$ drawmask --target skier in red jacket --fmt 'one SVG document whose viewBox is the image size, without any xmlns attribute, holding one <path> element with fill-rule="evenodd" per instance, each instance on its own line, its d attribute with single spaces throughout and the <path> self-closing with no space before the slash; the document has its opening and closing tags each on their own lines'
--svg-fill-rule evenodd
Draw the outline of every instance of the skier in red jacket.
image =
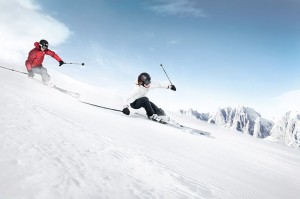
<svg viewBox="0 0 300 199">
<path fill-rule="evenodd" d="M 41 42 L 35 42 L 34 44 L 35 48 L 30 51 L 28 55 L 28 58 L 25 63 L 28 73 L 28 77 L 33 78 L 34 74 L 40 74 L 42 78 L 43 83 L 50 86 L 54 86 L 54 84 L 50 82 L 50 77 L 48 73 L 47 74 L 47 69 L 42 65 L 44 58 L 45 54 L 51 56 L 59 62 L 59 66 L 60 66 L 66 63 L 54 52 L 49 49 L 48 48 L 49 43 L 45 40 L 43 39 L 39 41 Z"/>
</svg>

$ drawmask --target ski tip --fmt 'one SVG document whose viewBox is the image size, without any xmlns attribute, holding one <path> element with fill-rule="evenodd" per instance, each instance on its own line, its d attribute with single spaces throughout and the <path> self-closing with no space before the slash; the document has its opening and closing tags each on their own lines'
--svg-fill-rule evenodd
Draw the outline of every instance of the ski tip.
<svg viewBox="0 0 300 199">
<path fill-rule="evenodd" d="M 75 98 L 80 98 L 80 94 L 78 93 L 72 93 L 68 94 Z"/>
</svg>

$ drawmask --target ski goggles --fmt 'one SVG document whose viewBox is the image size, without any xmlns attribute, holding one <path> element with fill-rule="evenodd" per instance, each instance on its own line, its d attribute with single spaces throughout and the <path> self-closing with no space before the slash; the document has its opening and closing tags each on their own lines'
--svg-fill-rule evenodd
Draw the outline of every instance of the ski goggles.
<svg viewBox="0 0 300 199">
<path fill-rule="evenodd" d="M 147 79 L 147 78 L 144 74 L 143 76 L 142 74 L 141 79 L 142 84 L 149 85 L 151 82 L 151 80 Z"/>
<path fill-rule="evenodd" d="M 146 85 L 148 85 L 152 82 L 149 80 L 144 80 L 142 83 Z"/>
<path fill-rule="evenodd" d="M 49 47 L 47 45 L 40 45 L 41 49 L 45 50 Z"/>
</svg>

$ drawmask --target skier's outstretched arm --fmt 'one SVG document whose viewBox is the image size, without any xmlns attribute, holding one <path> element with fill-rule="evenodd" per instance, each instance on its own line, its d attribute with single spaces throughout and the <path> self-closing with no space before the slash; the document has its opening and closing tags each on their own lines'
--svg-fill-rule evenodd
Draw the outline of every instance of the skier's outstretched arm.
<svg viewBox="0 0 300 199">
<path fill-rule="evenodd" d="M 163 88 L 170 89 L 174 91 L 176 91 L 176 89 L 175 85 L 169 84 L 170 83 L 160 82 L 153 82 L 151 83 L 149 88 L 153 89 L 154 88 Z"/>
<path fill-rule="evenodd" d="M 46 51 L 46 54 L 54 58 L 55 59 L 59 62 L 59 66 L 63 65 L 64 64 L 66 63 L 53 51 L 49 49 Z"/>
</svg>

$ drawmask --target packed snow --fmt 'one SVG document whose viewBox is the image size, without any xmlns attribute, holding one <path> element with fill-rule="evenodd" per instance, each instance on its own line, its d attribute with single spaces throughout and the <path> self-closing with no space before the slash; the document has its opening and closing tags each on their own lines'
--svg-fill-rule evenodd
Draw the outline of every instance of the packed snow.
<svg viewBox="0 0 300 199">
<path fill-rule="evenodd" d="M 249 135 L 240 133 L 198 120 L 192 117 L 175 112 L 166 110 L 172 118 L 185 125 L 211 132 L 212 137 L 191 134 L 168 126 L 151 121 L 136 114 L 131 110 L 132 114 L 127 116 L 119 112 L 98 108 L 81 103 L 76 99 L 44 85 L 37 80 L 30 80 L 26 75 L 0 69 L 1 86 L 0 93 L 0 199 L 9 199 L 136 199 L 190 199 L 228 199 L 232 198 L 241 199 L 258 199 L 262 198 L 283 199 L 295 199 L 300 197 L 300 149 L 291 148 L 263 139 L 257 139 Z M 116 109 L 122 109 L 122 97 L 115 94 L 104 88 L 98 88 L 73 80 L 57 72 L 49 70 L 53 80 L 58 86 L 81 94 L 81 100 Z M 176 95 L 181 95 L 179 90 Z M 162 109 L 164 104 L 159 104 Z M 144 113 L 142 109 L 138 112 Z"/>
</svg>

